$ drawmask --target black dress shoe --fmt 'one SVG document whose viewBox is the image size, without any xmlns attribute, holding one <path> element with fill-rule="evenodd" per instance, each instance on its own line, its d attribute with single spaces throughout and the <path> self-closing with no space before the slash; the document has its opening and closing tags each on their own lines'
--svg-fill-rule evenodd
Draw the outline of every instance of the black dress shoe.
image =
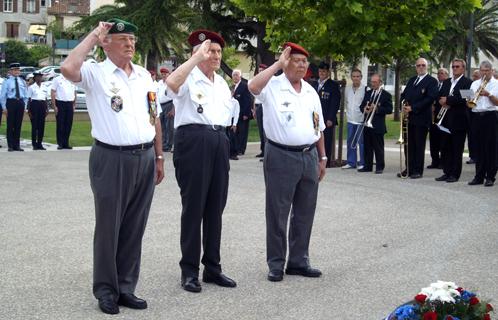
<svg viewBox="0 0 498 320">
<path fill-rule="evenodd" d="M 62 146 L 57 146 L 57 150 L 61 150 L 64 149 Z"/>
<path fill-rule="evenodd" d="M 144 300 L 137 297 L 133 294 L 129 293 L 123 293 L 125 294 L 120 294 L 120 296 L 118 300 L 118 304 L 132 309 L 146 309 L 147 307 L 147 302 Z"/>
<path fill-rule="evenodd" d="M 375 174 L 382 174 L 383 172 L 383 170 L 375 170 Z"/>
<path fill-rule="evenodd" d="M 319 277 L 323 274 L 320 270 L 307 266 L 309 267 L 301 268 L 287 268 L 285 272 L 289 275 L 300 275 L 306 277 Z"/>
<path fill-rule="evenodd" d="M 223 274 L 223 273 L 216 274 L 210 273 L 205 270 L 204 269 L 203 276 L 203 281 L 207 283 L 214 283 L 219 286 L 226 287 L 236 287 L 236 282 Z"/>
<path fill-rule="evenodd" d="M 444 174 L 442 176 L 435 178 L 435 181 L 448 181 L 446 180 L 450 177 L 448 175 Z"/>
<path fill-rule="evenodd" d="M 73 148 L 74 147 L 67 145 L 69 146 L 64 146 L 63 149 L 67 149 L 72 150 Z"/>
<path fill-rule="evenodd" d="M 484 184 L 485 187 L 489 187 L 494 185 L 494 181 L 490 180 L 491 179 L 486 179 L 485 183 Z"/>
<path fill-rule="evenodd" d="M 446 181 L 448 183 L 453 183 L 458 181 L 458 178 L 457 178 L 453 176 L 449 176 Z"/>
<path fill-rule="evenodd" d="M 407 172 L 406 170 L 405 170 L 400 173 L 398 173 L 395 175 L 399 178 L 406 177 L 408 177 Z"/>
<path fill-rule="evenodd" d="M 372 172 L 372 169 L 363 168 L 361 169 L 356 170 L 359 172 Z"/>
<path fill-rule="evenodd" d="M 37 146 L 33 146 L 32 149 L 35 150 L 39 150 L 39 147 Z"/>
<path fill-rule="evenodd" d="M 410 175 L 410 178 L 413 179 L 418 179 L 424 177 L 420 174 L 417 173 L 415 174 Z"/>
<path fill-rule="evenodd" d="M 231 159 L 229 160 L 239 160 L 238 156 L 235 155 L 233 156 L 228 157 Z"/>
<path fill-rule="evenodd" d="M 98 299 L 98 305 L 102 312 L 103 312 L 107 314 L 118 314 L 119 312 L 119 308 L 118 304 L 114 301 L 113 297 L 109 295 L 107 295 Z"/>
<path fill-rule="evenodd" d="M 46 148 L 44 148 L 41 144 L 38 148 L 38 150 L 46 150 Z"/>
<path fill-rule="evenodd" d="M 187 291 L 196 293 L 201 292 L 202 288 L 200 283 L 199 282 L 197 277 L 182 277 L 181 285 L 183 288 L 183 289 Z"/>
<path fill-rule="evenodd" d="M 283 271 L 281 270 L 270 270 L 267 276 L 267 279 L 270 281 L 274 282 L 278 282 L 283 280 Z"/>
<path fill-rule="evenodd" d="M 256 158 L 263 158 L 264 154 L 262 153 L 260 153 L 256 155 Z"/>
<path fill-rule="evenodd" d="M 15 151 L 13 148 L 8 148 L 8 152 L 12 152 Z"/>
<path fill-rule="evenodd" d="M 478 185 L 483 184 L 483 181 L 481 180 L 479 180 L 475 178 L 471 181 L 467 183 L 469 184 L 467 185 Z"/>
<path fill-rule="evenodd" d="M 438 169 L 439 167 L 439 165 L 432 164 L 426 167 L 428 169 Z"/>
<path fill-rule="evenodd" d="M 466 161 L 466 164 L 475 164 L 476 163 L 474 159 L 468 159 L 470 160 Z"/>
<path fill-rule="evenodd" d="M 24 149 L 20 148 L 16 148 L 15 151 L 24 152 Z"/>
</svg>

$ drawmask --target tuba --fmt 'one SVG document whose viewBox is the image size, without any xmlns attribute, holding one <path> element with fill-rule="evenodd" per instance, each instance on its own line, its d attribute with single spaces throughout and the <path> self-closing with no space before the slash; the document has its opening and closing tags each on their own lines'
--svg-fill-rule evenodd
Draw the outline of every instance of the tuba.
<svg viewBox="0 0 498 320">
<path fill-rule="evenodd" d="M 489 79 L 484 77 L 482 80 L 480 87 L 478 89 L 475 94 L 474 99 L 467 101 L 467 106 L 472 109 L 476 107 L 477 103 L 480 98 L 481 91 L 482 92 L 485 88 L 486 86 L 489 81 Z"/>
</svg>

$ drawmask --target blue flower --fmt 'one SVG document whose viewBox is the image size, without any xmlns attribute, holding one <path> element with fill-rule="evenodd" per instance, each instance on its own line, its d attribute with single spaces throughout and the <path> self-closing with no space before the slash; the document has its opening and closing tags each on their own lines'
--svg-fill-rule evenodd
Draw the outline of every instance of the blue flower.
<svg viewBox="0 0 498 320">
<path fill-rule="evenodd" d="M 475 294 L 469 291 L 464 290 L 461 294 L 462 299 L 466 302 L 469 302 L 470 298 L 471 298 L 477 295 L 475 295 Z"/>
<path fill-rule="evenodd" d="M 411 305 L 404 305 L 399 307 L 395 310 L 395 314 L 398 320 L 414 320 L 418 319 L 416 311 L 420 310 L 418 305 L 413 305 L 409 304 Z"/>
</svg>

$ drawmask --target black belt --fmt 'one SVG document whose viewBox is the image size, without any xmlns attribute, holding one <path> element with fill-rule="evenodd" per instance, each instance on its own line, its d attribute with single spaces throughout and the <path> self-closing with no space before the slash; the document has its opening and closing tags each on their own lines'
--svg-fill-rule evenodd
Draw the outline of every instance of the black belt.
<svg viewBox="0 0 498 320">
<path fill-rule="evenodd" d="M 496 113 L 496 111 L 485 111 L 481 112 L 476 112 L 474 113 L 480 116 L 483 116 Z"/>
<path fill-rule="evenodd" d="M 21 98 L 7 98 L 7 101 L 11 100 L 12 101 L 19 101 L 24 99 Z"/>
<path fill-rule="evenodd" d="M 280 149 L 288 151 L 297 152 L 307 152 L 312 150 L 315 148 L 316 144 L 306 145 L 297 146 L 293 146 L 283 145 L 268 139 L 267 141 L 272 145 Z"/>
<path fill-rule="evenodd" d="M 154 142 L 150 142 L 141 144 L 133 145 L 122 146 L 118 146 L 107 144 L 96 139 L 95 140 L 95 144 L 104 148 L 114 150 L 124 151 L 141 150 L 146 150 L 151 148 L 154 144 Z"/>
<path fill-rule="evenodd" d="M 178 128 L 179 129 L 193 128 L 198 129 L 206 129 L 214 131 L 222 131 L 226 130 L 226 128 L 225 126 L 217 125 L 197 124 L 190 124 L 186 125 L 183 125 Z"/>
</svg>

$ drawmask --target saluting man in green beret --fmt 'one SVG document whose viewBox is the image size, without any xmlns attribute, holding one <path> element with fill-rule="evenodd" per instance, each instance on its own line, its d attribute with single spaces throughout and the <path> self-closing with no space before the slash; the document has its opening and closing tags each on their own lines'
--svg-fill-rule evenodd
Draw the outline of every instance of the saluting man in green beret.
<svg viewBox="0 0 498 320">
<path fill-rule="evenodd" d="M 99 301 L 99 307 L 104 313 L 113 314 L 119 313 L 119 305 L 135 309 L 147 309 L 146 301 L 136 297 L 134 293 L 139 275 L 141 256 L 141 244 L 152 200 L 155 185 L 160 183 L 164 175 L 160 121 L 156 120 L 160 110 L 151 76 L 147 70 L 131 62 L 135 50 L 137 26 L 119 19 L 112 19 L 107 22 L 101 22 L 70 54 L 61 67 L 62 74 L 67 78 L 86 90 L 87 106 L 92 125 L 92 136 L 95 142 L 90 153 L 89 168 L 91 185 L 94 196 L 96 220 L 94 242 L 94 268 L 93 293 Z M 105 51 L 107 59 L 100 63 L 85 61 L 87 55 L 96 45 L 100 45 Z"/>
</svg>

